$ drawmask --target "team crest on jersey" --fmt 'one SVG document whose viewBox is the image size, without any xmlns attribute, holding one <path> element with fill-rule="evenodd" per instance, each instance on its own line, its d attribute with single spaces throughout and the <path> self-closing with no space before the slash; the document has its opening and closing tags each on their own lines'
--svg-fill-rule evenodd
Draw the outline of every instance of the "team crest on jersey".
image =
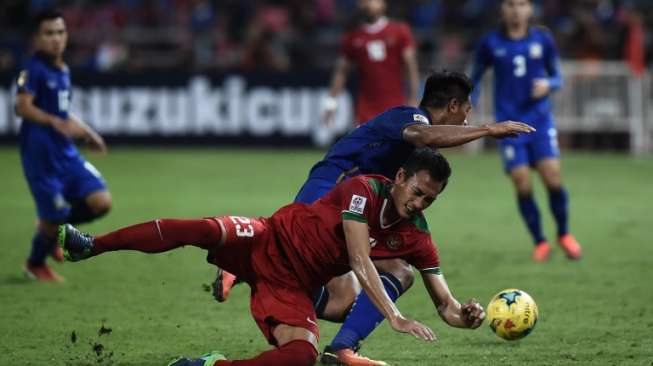
<svg viewBox="0 0 653 366">
<path fill-rule="evenodd" d="M 530 57 L 534 59 L 538 59 L 542 57 L 543 51 L 542 45 L 539 43 L 531 43 L 529 49 L 529 53 Z"/>
<path fill-rule="evenodd" d="M 414 121 L 419 122 L 426 124 L 429 124 L 429 122 L 427 118 L 423 115 L 419 114 L 413 114 L 413 117 Z"/>
<path fill-rule="evenodd" d="M 366 202 L 367 199 L 368 198 L 353 194 L 350 204 L 349 211 L 355 213 L 363 215 Z"/>
<path fill-rule="evenodd" d="M 403 245 L 403 243 L 399 237 L 395 236 L 391 236 L 387 238 L 386 237 L 385 242 L 386 246 L 391 249 L 394 250 L 401 248 Z"/>
</svg>

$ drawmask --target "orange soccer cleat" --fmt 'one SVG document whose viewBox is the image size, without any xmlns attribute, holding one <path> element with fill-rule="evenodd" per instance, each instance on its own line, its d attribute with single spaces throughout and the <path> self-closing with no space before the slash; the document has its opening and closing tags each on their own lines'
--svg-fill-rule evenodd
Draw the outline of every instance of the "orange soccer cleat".
<svg viewBox="0 0 653 366">
<path fill-rule="evenodd" d="M 550 256 L 551 251 L 551 247 L 547 241 L 541 241 L 534 248 L 532 257 L 534 262 L 544 262 L 548 260 Z"/>
<path fill-rule="evenodd" d="M 581 258 L 581 254 L 582 250 L 580 245 L 576 239 L 572 234 L 565 234 L 558 239 L 559 244 L 566 254 L 568 258 L 574 260 L 578 260 Z"/>
<path fill-rule="evenodd" d="M 218 302 L 222 302 L 226 301 L 230 293 L 231 288 L 237 283 L 237 277 L 234 275 L 218 267 L 218 270 L 216 278 L 212 285 L 212 292 L 214 297 Z"/>
<path fill-rule="evenodd" d="M 44 282 L 63 282 L 66 280 L 64 278 L 52 270 L 49 266 L 45 265 L 40 266 L 36 266 L 26 263 L 24 270 L 24 274 L 29 278 L 37 281 Z"/>
<path fill-rule="evenodd" d="M 328 346 L 327 346 L 322 354 L 320 358 L 320 362 L 325 365 L 333 365 L 356 366 L 387 366 L 387 362 L 374 360 L 361 356 L 355 351 L 349 348 L 342 349 L 335 351 Z"/>
</svg>

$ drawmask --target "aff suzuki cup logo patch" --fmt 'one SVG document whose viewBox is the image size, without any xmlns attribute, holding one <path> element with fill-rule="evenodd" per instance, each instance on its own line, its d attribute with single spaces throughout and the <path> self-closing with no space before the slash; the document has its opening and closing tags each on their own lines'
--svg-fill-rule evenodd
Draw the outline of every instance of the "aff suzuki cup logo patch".
<svg viewBox="0 0 653 366">
<path fill-rule="evenodd" d="M 363 215 L 367 198 L 357 195 L 353 195 L 350 204 L 349 211 L 355 213 Z"/>
<path fill-rule="evenodd" d="M 426 124 L 429 124 L 427 117 L 423 116 L 425 115 L 417 114 L 413 114 L 413 117 L 414 121 L 419 122 Z"/>
</svg>

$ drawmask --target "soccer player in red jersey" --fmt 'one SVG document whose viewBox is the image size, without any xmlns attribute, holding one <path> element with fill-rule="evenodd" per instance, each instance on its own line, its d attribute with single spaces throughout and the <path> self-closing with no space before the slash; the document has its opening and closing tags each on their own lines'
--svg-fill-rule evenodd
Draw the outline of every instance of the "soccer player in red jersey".
<svg viewBox="0 0 653 366">
<path fill-rule="evenodd" d="M 352 65 L 357 69 L 359 78 L 355 119 L 356 126 L 362 124 L 391 107 L 402 105 L 418 106 L 417 98 L 419 79 L 414 37 L 407 23 L 389 20 L 385 15 L 386 5 L 385 0 L 359 0 L 358 4 L 364 20 L 363 24 L 343 36 L 341 47 L 341 56 L 337 61 L 332 78 L 330 95 L 324 102 L 324 119 L 327 124 L 331 122 L 337 106 L 337 97 L 345 87 L 348 73 Z M 408 84 L 404 85 L 402 75 L 406 71 Z"/>
<path fill-rule="evenodd" d="M 58 242 L 63 248 L 69 260 L 77 261 L 109 251 L 134 250 L 150 253 L 164 252 L 185 245 L 193 245 L 207 250 L 209 262 L 235 274 L 252 287 L 251 312 L 257 324 L 269 342 L 276 347 L 251 359 L 229 361 L 219 353 L 213 352 L 197 359 L 182 358 L 170 364 L 176 366 L 313 365 L 317 356 L 319 332 L 312 300 L 314 292 L 332 278 L 352 270 L 363 288 L 388 320 L 393 329 L 429 341 L 436 340 L 432 330 L 419 322 L 404 318 L 386 293 L 371 259 L 402 258 L 419 270 L 435 307 L 445 322 L 452 326 L 473 329 L 479 327 L 485 316 L 483 308 L 473 299 L 462 305 L 453 297 L 441 272 L 437 248 L 433 243 L 422 211 L 432 204 L 446 186 L 451 172 L 448 161 L 432 148 L 420 148 L 415 151 L 397 174 L 395 181 L 376 175 L 361 175 L 343 182 L 313 204 L 294 203 L 280 209 L 269 218 L 252 218 L 225 216 L 195 220 L 160 219 L 128 227 L 103 235 L 93 237 L 79 232 L 69 224 L 60 227 Z"/>
</svg>

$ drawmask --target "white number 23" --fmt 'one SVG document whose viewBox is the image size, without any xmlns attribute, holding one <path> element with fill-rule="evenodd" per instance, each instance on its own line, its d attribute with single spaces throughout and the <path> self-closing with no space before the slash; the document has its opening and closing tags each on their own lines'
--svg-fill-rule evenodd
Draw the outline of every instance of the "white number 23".
<svg viewBox="0 0 653 366">
<path fill-rule="evenodd" d="M 254 237 L 254 230 L 250 219 L 245 217 L 235 216 L 229 216 L 230 220 L 235 224 L 236 236 L 241 237 Z"/>
</svg>

